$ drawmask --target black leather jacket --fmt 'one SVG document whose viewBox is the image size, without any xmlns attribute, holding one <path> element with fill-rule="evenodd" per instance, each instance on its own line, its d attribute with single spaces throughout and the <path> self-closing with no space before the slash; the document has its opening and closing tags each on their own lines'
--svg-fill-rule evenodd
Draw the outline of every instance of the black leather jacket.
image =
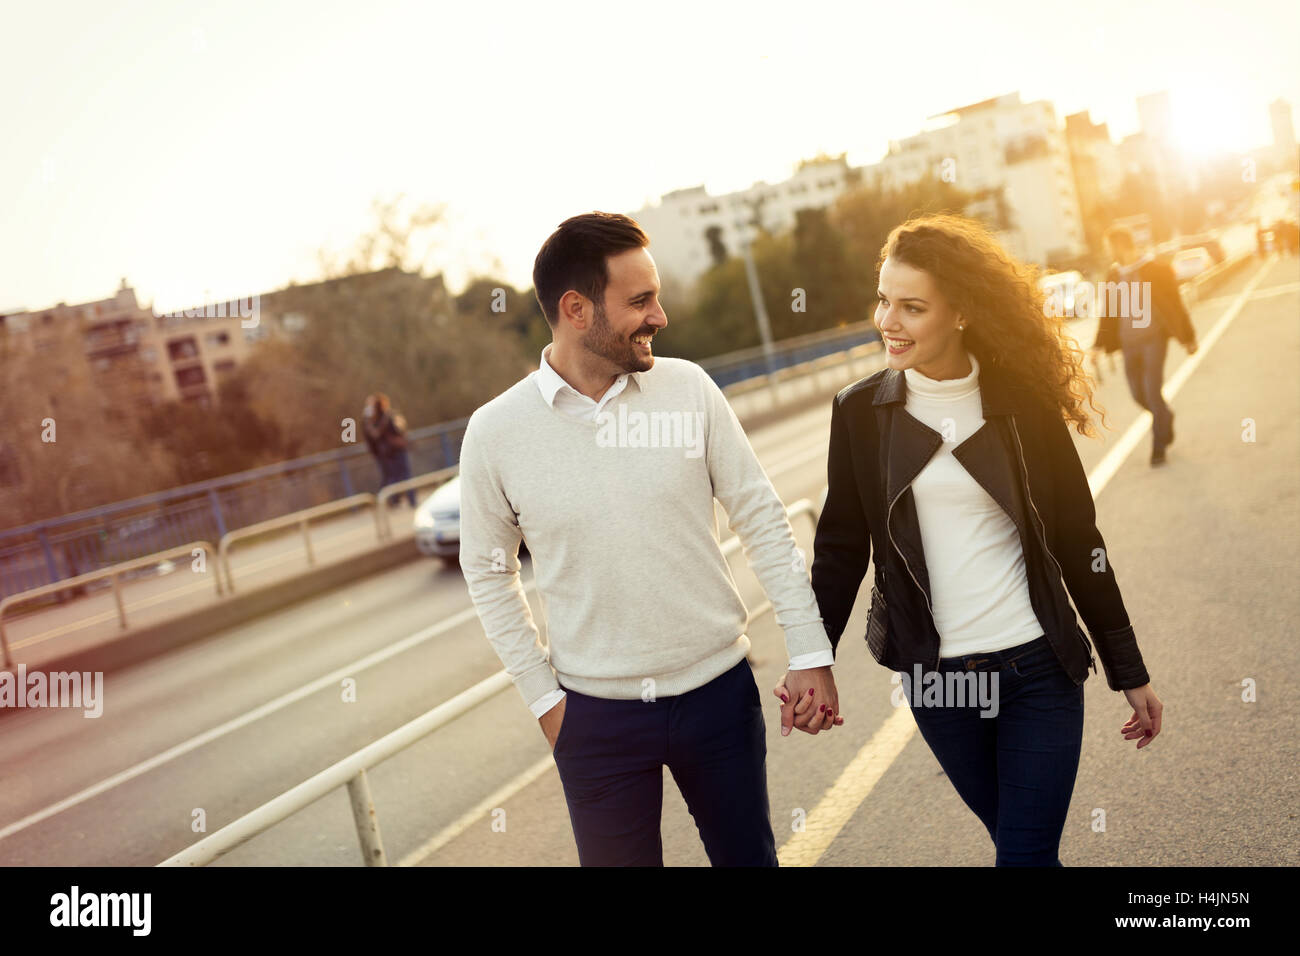
<svg viewBox="0 0 1300 956">
<path fill-rule="evenodd" d="M 1140 687 L 1149 681 L 1102 536 L 1095 525 L 1095 510 L 1089 484 L 1065 421 L 1028 390 L 1012 382 L 993 365 L 982 363 L 979 381 L 985 424 L 953 449 L 954 456 L 1013 520 L 1019 530 L 1032 607 L 1061 664 L 1077 685 L 1097 666 L 1070 601 L 1071 596 L 1090 634 L 1113 691 Z M 873 554 L 875 571 L 866 637 L 872 655 L 881 665 L 910 673 L 917 662 L 927 671 L 938 667 L 940 641 L 931 610 L 931 594 L 911 482 L 942 444 L 942 436 L 905 411 L 906 380 L 901 370 L 885 369 L 843 389 L 834 399 L 828 461 L 829 489 L 816 531 L 811 580 L 828 636 L 836 649 Z"/>
</svg>

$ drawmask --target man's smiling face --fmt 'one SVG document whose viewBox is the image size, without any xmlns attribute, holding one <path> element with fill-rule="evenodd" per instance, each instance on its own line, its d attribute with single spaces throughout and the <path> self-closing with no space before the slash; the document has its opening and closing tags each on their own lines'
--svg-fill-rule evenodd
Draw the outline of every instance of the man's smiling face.
<svg viewBox="0 0 1300 956">
<path fill-rule="evenodd" d="M 603 305 L 596 302 L 593 320 L 582 340 L 582 346 L 590 352 L 607 360 L 624 372 L 647 371 L 653 367 L 654 358 L 650 342 L 654 334 L 667 325 L 667 317 L 659 301 L 660 283 L 653 259 L 646 248 L 638 248 L 607 257 L 606 262 L 609 278 L 605 291 Z"/>
</svg>

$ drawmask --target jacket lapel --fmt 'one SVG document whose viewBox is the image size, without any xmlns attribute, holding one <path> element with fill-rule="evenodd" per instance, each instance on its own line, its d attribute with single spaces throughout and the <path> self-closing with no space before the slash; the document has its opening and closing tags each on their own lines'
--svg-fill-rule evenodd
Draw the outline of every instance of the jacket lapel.
<svg viewBox="0 0 1300 956">
<path fill-rule="evenodd" d="M 907 488 L 943 443 L 942 436 L 906 411 L 906 378 L 901 370 L 888 369 L 872 400 L 881 442 L 880 464 L 886 496 L 887 519 L 892 517 L 893 540 L 928 593 L 929 587 L 914 500 Z M 1020 527 L 1016 475 L 1010 471 L 1012 460 L 1008 457 L 1003 419 L 1018 409 L 1017 392 L 990 363 L 982 364 L 979 384 L 985 424 L 953 450 L 954 456 Z M 888 504 L 899 500 L 891 512 Z"/>
</svg>

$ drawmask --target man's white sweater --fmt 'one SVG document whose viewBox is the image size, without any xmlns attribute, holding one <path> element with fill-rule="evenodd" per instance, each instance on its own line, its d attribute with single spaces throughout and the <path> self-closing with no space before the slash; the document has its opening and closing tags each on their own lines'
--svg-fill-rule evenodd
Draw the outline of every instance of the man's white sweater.
<svg viewBox="0 0 1300 956">
<path fill-rule="evenodd" d="M 487 636 L 528 705 L 563 685 L 590 696 L 621 699 L 678 695 L 701 686 L 737 664 L 748 651 L 747 615 L 718 542 L 713 499 L 719 500 L 774 608 L 790 656 L 830 649 L 811 587 L 803 553 L 798 550 L 785 512 L 724 395 L 700 367 L 683 359 L 657 358 L 651 370 L 628 377 L 627 387 L 593 422 L 569 416 L 547 404 L 530 375 L 479 409 L 469 418 L 461 453 L 461 566 Z M 549 657 L 542 647 L 519 578 L 518 548 L 522 536 L 530 551 L 548 631 Z"/>
</svg>

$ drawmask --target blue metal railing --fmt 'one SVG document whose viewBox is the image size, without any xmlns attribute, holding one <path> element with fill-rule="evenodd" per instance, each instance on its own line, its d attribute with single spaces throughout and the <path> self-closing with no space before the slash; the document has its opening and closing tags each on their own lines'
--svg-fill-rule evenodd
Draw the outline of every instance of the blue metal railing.
<svg viewBox="0 0 1300 956">
<path fill-rule="evenodd" d="M 357 493 L 378 491 L 381 483 L 378 467 L 363 443 L 106 505 L 0 532 L 0 598 L 194 540 L 217 540 L 228 531 Z M 409 431 L 413 474 L 435 471 L 456 464 L 467 418 Z"/>
<path fill-rule="evenodd" d="M 219 540 L 226 532 L 343 497 L 380 488 L 379 469 L 363 442 L 345 447 L 46 520 L 0 532 L 0 598 L 196 540 Z M 701 363 L 721 388 L 878 339 L 874 326 L 868 322 L 778 342 L 769 361 L 761 347 L 734 352 Z M 412 430 L 408 434 L 413 475 L 432 472 L 457 464 L 467 418 Z"/>
</svg>

